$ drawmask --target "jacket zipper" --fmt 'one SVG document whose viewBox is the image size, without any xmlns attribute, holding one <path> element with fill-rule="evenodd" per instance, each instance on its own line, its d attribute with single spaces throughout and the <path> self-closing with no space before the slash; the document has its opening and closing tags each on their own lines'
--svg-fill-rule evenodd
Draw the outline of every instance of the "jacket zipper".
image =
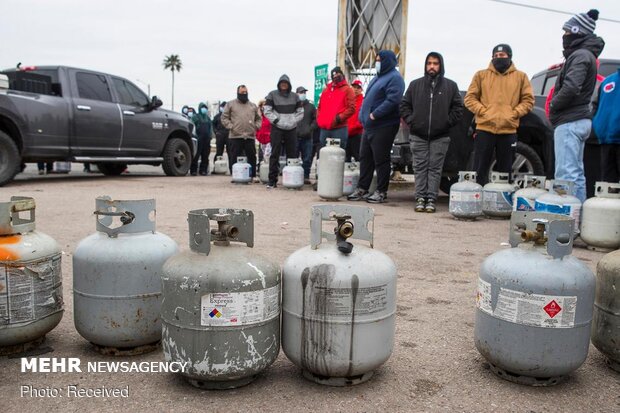
<svg viewBox="0 0 620 413">
<path fill-rule="evenodd" d="M 428 139 L 430 140 L 431 136 L 430 135 L 431 131 L 432 111 L 433 100 L 434 92 L 435 82 L 434 79 L 431 83 L 430 103 L 429 118 L 428 134 L 427 135 Z"/>
</svg>

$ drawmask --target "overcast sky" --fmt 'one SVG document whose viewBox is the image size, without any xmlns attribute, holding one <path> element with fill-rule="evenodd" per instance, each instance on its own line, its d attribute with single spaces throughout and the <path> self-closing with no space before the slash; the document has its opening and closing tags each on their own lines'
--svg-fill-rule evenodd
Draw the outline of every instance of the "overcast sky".
<svg viewBox="0 0 620 413">
<path fill-rule="evenodd" d="M 17 62 L 27 65 L 68 65 L 107 72 L 128 78 L 144 90 L 151 85 L 151 94 L 161 96 L 166 108 L 170 106 L 171 72 L 163 70 L 162 61 L 167 54 L 179 54 L 183 64 L 182 72 L 176 73 L 175 104 L 177 111 L 184 102 L 195 105 L 202 100 L 233 99 L 236 95 L 236 86 L 242 82 L 248 86 L 251 100 L 257 101 L 274 88 L 280 75 L 285 73 L 290 76 L 294 87 L 302 85 L 310 89 L 313 83 L 313 67 L 326 62 L 332 68 L 336 60 L 338 0 L 188 0 L 182 1 L 154 0 L 112 0 L 100 1 L 56 0 L 0 0 L 0 68 L 14 67 Z M 483 0 L 410 0 L 406 69 L 406 83 L 422 75 L 423 60 L 429 50 L 439 51 L 445 56 L 446 76 L 456 81 L 461 89 L 466 89 L 475 71 L 488 65 L 493 45 L 504 42 L 512 45 L 516 67 L 531 75 L 562 59 L 561 26 L 571 16 L 529 9 Z M 599 8 L 602 17 L 620 20 L 620 1 L 548 0 L 513 0 L 522 3 L 573 12 L 585 12 L 591 7 Z M 607 41 L 602 57 L 620 59 L 620 24 L 598 21 L 596 33 Z"/>
</svg>

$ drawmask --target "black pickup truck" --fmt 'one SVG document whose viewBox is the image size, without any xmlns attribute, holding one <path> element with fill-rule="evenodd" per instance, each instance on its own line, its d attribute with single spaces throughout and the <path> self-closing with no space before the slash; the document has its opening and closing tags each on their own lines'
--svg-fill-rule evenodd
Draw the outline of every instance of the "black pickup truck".
<svg viewBox="0 0 620 413">
<path fill-rule="evenodd" d="M 162 165 L 164 172 L 172 177 L 186 175 L 190 166 L 194 145 L 192 138 L 193 124 L 180 114 L 160 108 L 163 103 L 156 97 L 150 98 L 131 82 L 121 77 L 94 71 L 62 66 L 33 66 L 20 69 L 9 69 L 0 73 L 8 77 L 9 89 L 0 88 L 0 186 L 10 182 L 19 171 L 22 164 L 28 162 L 70 161 L 95 163 L 104 175 L 119 175 L 130 164 Z"/>
</svg>

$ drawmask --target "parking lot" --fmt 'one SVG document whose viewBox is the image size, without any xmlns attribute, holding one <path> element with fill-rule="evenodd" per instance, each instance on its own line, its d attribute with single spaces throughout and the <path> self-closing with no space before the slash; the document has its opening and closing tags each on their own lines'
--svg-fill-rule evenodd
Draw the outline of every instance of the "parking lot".
<svg viewBox="0 0 620 413">
<path fill-rule="evenodd" d="M 479 266 L 487 255 L 507 246 L 508 221 L 482 219 L 475 222 L 455 221 L 448 212 L 448 197 L 439 198 L 437 214 L 415 213 L 411 184 L 389 190 L 388 203 L 375 205 L 375 247 L 389 255 L 398 267 L 397 331 L 393 355 L 368 383 L 348 388 L 326 387 L 307 381 L 282 352 L 276 362 L 255 381 L 246 387 L 227 391 L 206 391 L 195 389 L 178 376 L 162 373 L 20 373 L 20 358 L 0 358 L 0 391 L 3 411 L 201 411 L 373 411 L 396 412 L 414 411 L 515 412 L 620 412 L 620 375 L 607 367 L 601 354 L 591 345 L 587 362 L 564 383 L 548 388 L 533 388 L 510 383 L 495 376 L 474 347 L 473 338 L 475 296 Z M 72 254 L 80 240 L 95 231 L 94 205 L 96 196 L 108 195 L 115 199 L 155 198 L 157 203 L 157 229 L 174 239 L 184 251 L 188 249 L 187 211 L 214 206 L 251 209 L 255 216 L 255 251 L 280 264 L 297 249 L 309 244 L 310 205 L 322 202 L 307 184 L 301 191 L 283 189 L 267 190 L 262 184 L 232 185 L 229 176 L 166 177 L 158 167 L 130 166 L 129 173 L 115 178 L 81 172 L 81 164 L 73 164 L 79 170 L 66 175 L 37 176 L 36 165 L 29 164 L 25 172 L 0 190 L 0 199 L 4 202 L 14 195 L 35 197 L 37 203 L 36 216 L 38 230 L 54 237 L 62 247 L 65 313 L 60 325 L 49 333 L 40 351 L 30 354 L 42 357 L 79 357 L 83 362 L 115 359 L 98 353 L 74 330 L 72 296 Z M 129 398 L 40 398 L 19 396 L 22 384 L 39 388 L 78 385 L 85 388 L 129 386 Z M 594 270 L 603 254 L 578 247 L 572 252 Z M 132 361 L 163 361 L 161 351 L 126 359 Z"/>
</svg>

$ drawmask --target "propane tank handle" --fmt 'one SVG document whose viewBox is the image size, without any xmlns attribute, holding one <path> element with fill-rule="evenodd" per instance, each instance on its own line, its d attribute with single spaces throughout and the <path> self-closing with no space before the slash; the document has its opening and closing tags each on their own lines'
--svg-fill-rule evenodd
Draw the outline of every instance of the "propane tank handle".
<svg viewBox="0 0 620 413">
<path fill-rule="evenodd" d="M 311 248 L 316 250 L 324 238 L 333 242 L 338 240 L 337 234 L 333 230 L 330 232 L 323 231 L 323 221 L 331 221 L 335 223 L 335 216 L 350 216 L 345 223 L 346 225 L 336 228 L 341 231 L 340 236 L 344 235 L 348 238 L 368 241 L 372 249 L 374 246 L 373 240 L 374 226 L 374 211 L 372 208 L 346 205 L 314 205 L 311 209 Z"/>
<path fill-rule="evenodd" d="M 210 223 L 212 221 L 217 221 L 220 227 L 225 229 L 227 241 L 245 243 L 249 248 L 253 247 L 254 239 L 253 211 L 243 209 L 221 208 L 208 208 L 189 211 L 188 215 L 189 235 L 189 244 L 192 251 L 209 255 L 211 248 L 212 237 Z M 226 225 L 222 225 L 222 218 L 226 216 Z"/>
<path fill-rule="evenodd" d="M 517 247 L 520 243 L 533 241 L 537 244 L 545 244 L 548 254 L 554 258 L 558 259 L 571 254 L 573 245 L 573 236 L 574 218 L 564 215 L 526 211 L 514 211 L 511 216 L 511 231 L 509 235 L 509 242 L 512 248 Z"/>
<path fill-rule="evenodd" d="M 36 204 L 34 198 L 30 197 L 13 196 L 9 202 L 0 203 L 0 235 L 6 235 L 29 232 L 36 230 L 35 215 Z M 31 212 L 28 218 L 20 217 L 20 212 Z"/>
<path fill-rule="evenodd" d="M 613 198 L 620 199 L 620 183 L 596 182 L 595 189 L 596 187 L 596 197 L 609 198 Z"/>
<path fill-rule="evenodd" d="M 105 233 L 113 239 L 122 233 L 133 233 L 150 232 L 155 233 L 156 229 L 155 221 L 150 219 L 151 213 L 155 214 L 156 210 L 156 206 L 155 199 L 135 200 L 113 200 L 108 196 L 101 196 L 96 198 L 96 209 L 93 214 L 96 215 L 96 230 Z M 113 221 L 113 217 L 120 217 L 122 225 L 114 228 L 110 226 Z"/>
</svg>

